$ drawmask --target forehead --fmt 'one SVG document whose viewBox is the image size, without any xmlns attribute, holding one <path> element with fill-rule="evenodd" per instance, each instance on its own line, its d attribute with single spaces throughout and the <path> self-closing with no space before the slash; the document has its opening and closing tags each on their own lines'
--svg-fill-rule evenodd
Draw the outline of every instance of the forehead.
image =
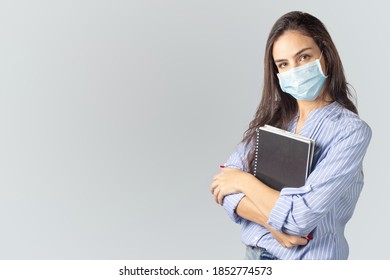
<svg viewBox="0 0 390 280">
<path fill-rule="evenodd" d="M 272 52 L 274 59 L 286 59 L 291 57 L 295 54 L 302 49 L 307 48 L 311 48 L 315 50 L 319 50 L 319 48 L 315 42 L 312 38 L 304 35 L 297 31 L 288 31 L 284 33 L 274 42 Z"/>
</svg>

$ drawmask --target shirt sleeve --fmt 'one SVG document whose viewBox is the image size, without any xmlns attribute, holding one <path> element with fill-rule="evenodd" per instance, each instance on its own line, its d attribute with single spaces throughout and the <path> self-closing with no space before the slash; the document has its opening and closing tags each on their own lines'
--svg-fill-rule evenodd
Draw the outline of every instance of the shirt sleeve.
<svg viewBox="0 0 390 280">
<path fill-rule="evenodd" d="M 319 223 L 321 219 L 345 192 L 360 178 L 362 170 L 362 162 L 370 141 L 372 132 L 368 125 L 363 122 L 359 122 L 359 124 L 345 129 L 342 136 L 329 147 L 326 155 L 317 165 L 307 179 L 305 186 L 298 188 L 283 188 L 274 207 L 271 211 L 268 224 L 277 230 L 296 235 L 305 236 L 311 232 Z"/>
<path fill-rule="evenodd" d="M 230 156 L 225 164 L 226 167 L 234 168 L 242 170 L 248 172 L 246 161 L 246 157 L 249 151 L 248 146 L 241 142 L 236 148 L 234 152 Z M 240 224 L 242 222 L 243 218 L 242 218 L 236 214 L 236 209 L 239 203 L 244 196 L 244 193 L 236 193 L 238 194 L 233 194 L 225 196 L 223 200 L 223 206 L 226 212 L 231 219 L 235 222 Z"/>
</svg>

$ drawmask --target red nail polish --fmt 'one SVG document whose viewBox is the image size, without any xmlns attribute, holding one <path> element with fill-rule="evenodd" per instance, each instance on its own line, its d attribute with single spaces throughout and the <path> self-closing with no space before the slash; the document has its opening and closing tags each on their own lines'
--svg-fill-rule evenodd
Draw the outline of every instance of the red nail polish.
<svg viewBox="0 0 390 280">
<path fill-rule="evenodd" d="M 311 233 L 309 233 L 306 238 L 309 240 L 313 240 L 313 235 L 312 237 Z"/>
<path fill-rule="evenodd" d="M 225 168 L 225 166 L 221 165 L 220 164 L 220 168 Z"/>
</svg>

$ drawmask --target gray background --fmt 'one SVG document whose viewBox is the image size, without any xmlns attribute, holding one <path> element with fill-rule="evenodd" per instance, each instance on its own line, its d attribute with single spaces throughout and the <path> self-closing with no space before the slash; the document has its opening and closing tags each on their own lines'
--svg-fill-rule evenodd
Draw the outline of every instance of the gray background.
<svg viewBox="0 0 390 280">
<path fill-rule="evenodd" d="M 81 1 L 0 1 L 0 259 L 241 259 L 245 250 L 239 239 L 239 226 L 231 222 L 209 193 L 211 179 L 239 141 L 258 104 L 262 82 L 264 45 L 271 26 L 283 14 L 292 10 L 304 10 L 320 18 L 328 28 L 342 57 L 347 77 L 357 92 L 360 115 L 373 128 L 373 138 L 365 160 L 366 184 L 353 217 L 347 228 L 351 259 L 388 259 L 390 246 L 387 241 L 390 186 L 388 182 L 388 114 L 389 94 L 387 89 L 389 60 L 388 12 L 383 1 L 225 1 L 219 0 L 167 1 Z"/>
</svg>

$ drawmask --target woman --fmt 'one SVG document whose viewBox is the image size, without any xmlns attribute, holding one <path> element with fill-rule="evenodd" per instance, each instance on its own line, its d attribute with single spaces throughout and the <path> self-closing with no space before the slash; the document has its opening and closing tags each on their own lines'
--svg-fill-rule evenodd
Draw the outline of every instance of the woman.
<svg viewBox="0 0 390 280">
<path fill-rule="evenodd" d="M 312 15 L 301 12 L 291 12 L 279 18 L 272 28 L 267 41 L 264 62 L 264 84 L 261 101 L 254 118 L 250 123 L 243 139 L 221 170 L 213 179 L 210 190 L 218 203 L 223 205 L 231 219 L 242 226 L 241 236 L 242 242 L 247 245 L 246 252 L 246 259 L 347 259 L 349 252 L 348 245 L 344 235 L 345 226 L 352 215 L 363 185 L 362 162 L 371 138 L 371 128 L 358 117 L 356 107 L 350 99 L 350 94 L 343 70 L 342 64 L 335 46 L 324 25 Z M 254 156 L 254 141 L 256 137 L 256 128 L 266 124 L 274 126 L 311 138 L 315 140 L 315 150 L 311 172 L 304 186 L 297 188 L 284 188 L 279 192 L 267 186 L 252 175 Z"/>
</svg>

